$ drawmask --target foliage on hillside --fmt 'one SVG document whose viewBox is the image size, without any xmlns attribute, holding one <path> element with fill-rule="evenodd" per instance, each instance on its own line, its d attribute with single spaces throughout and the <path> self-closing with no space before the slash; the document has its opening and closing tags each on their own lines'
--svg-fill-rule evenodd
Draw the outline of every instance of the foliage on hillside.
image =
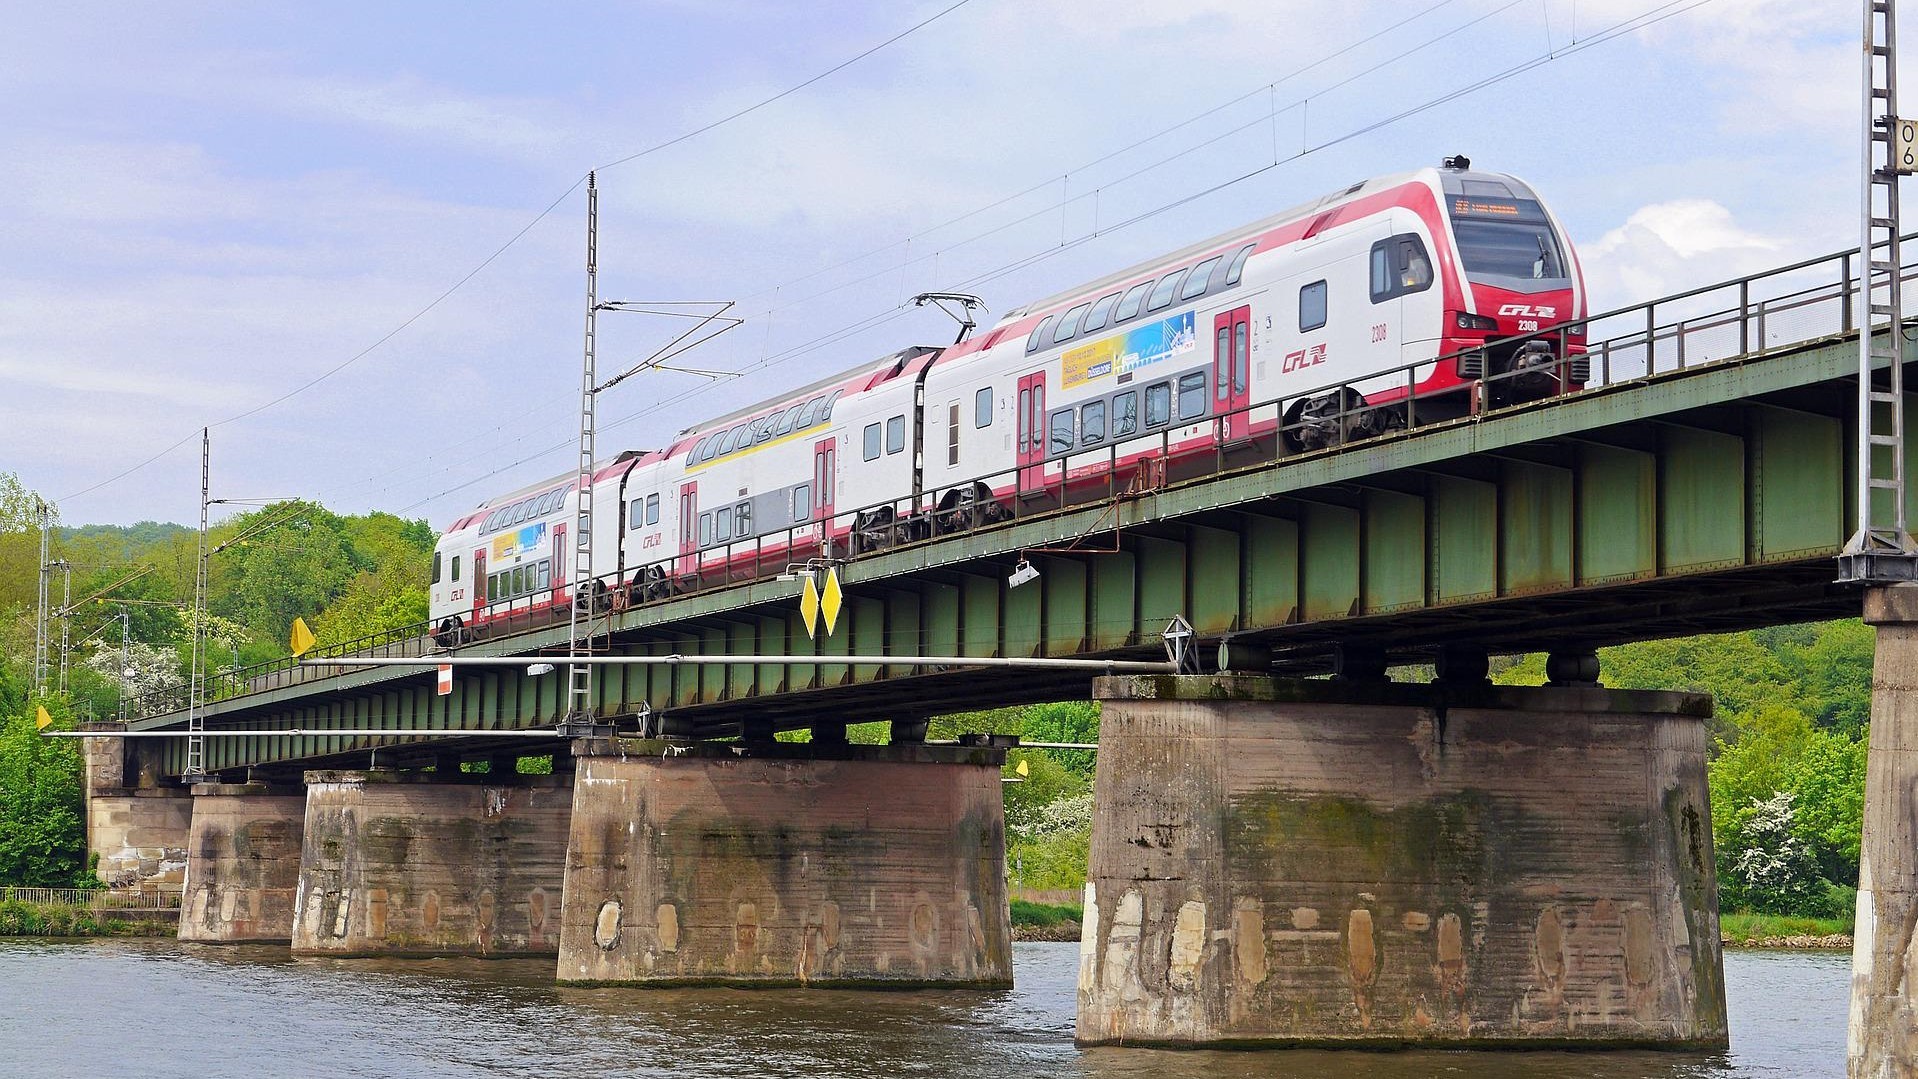
<svg viewBox="0 0 1918 1079">
<path fill-rule="evenodd" d="M 205 636 L 208 672 L 284 656 L 292 619 L 303 616 L 323 642 L 340 642 L 425 620 L 433 533 L 427 523 L 382 513 L 342 517 L 312 502 L 272 504 L 220 521 L 210 531 L 211 556 Z M 42 701 L 60 725 L 117 714 L 123 680 L 129 695 L 179 685 L 188 677 L 193 630 L 190 612 L 199 543 L 196 531 L 170 524 L 63 527 L 55 515 L 49 554 L 71 564 L 70 594 L 59 577 L 51 581 L 53 600 L 99 598 L 79 604 L 67 628 L 73 646 L 66 696 L 49 695 Z M 11 474 L 0 473 L 0 883 L 66 887 L 85 880 L 81 755 L 76 742 L 39 737 L 32 723 L 31 673 L 40 540 L 36 498 Z"/>
</svg>

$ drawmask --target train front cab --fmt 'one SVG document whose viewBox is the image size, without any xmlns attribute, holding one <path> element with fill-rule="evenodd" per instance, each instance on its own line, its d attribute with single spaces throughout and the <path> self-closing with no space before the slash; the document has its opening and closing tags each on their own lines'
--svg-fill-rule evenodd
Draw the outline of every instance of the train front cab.
<svg viewBox="0 0 1918 1079">
<path fill-rule="evenodd" d="M 1585 315 L 1583 291 L 1574 255 L 1559 226 L 1528 186 L 1509 176 L 1450 169 L 1441 172 L 1445 209 L 1469 302 L 1448 314 L 1444 353 L 1456 353 L 1456 376 L 1462 381 L 1485 380 L 1484 404 L 1495 407 L 1548 397 L 1581 388 L 1590 376 L 1581 333 L 1552 328 Z"/>
</svg>

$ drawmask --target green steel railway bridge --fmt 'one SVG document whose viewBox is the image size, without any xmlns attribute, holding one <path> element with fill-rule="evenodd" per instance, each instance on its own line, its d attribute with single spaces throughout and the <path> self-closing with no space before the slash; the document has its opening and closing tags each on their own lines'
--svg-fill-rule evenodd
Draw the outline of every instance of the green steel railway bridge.
<svg viewBox="0 0 1918 1079">
<path fill-rule="evenodd" d="M 1097 669 L 971 667 L 910 659 L 1035 657 L 1133 660 L 1163 658 L 1162 630 L 1181 617 L 1207 646 L 1229 642 L 1235 670 L 1250 664 L 1292 674 L 1381 671 L 1386 664 L 1450 661 L 1470 669 L 1474 652 L 1552 651 L 1572 658 L 1615 642 L 1857 614 L 1861 590 L 1835 583 L 1834 561 L 1851 533 L 1856 409 L 1855 252 L 1787 266 L 1589 319 L 1591 382 L 1578 392 L 1423 424 L 1408 429 L 1304 454 L 1275 454 L 1271 437 L 1226 444 L 1188 476 L 1115 469 L 1106 489 L 1064 505 L 1054 489 L 1015 499 L 1013 520 L 849 555 L 837 569 L 847 595 L 838 632 L 811 639 L 800 618 L 800 583 L 773 557 L 757 580 L 705 580 L 699 588 L 593 617 L 595 655 L 655 659 L 597 668 L 593 705 L 600 721 L 697 738 L 875 720 L 909 723 L 939 712 L 1086 696 Z M 307 666 L 290 660 L 212 675 L 204 712 L 206 773 L 364 763 L 372 750 L 387 762 L 534 748 L 495 732 L 551 729 L 566 709 L 565 678 L 519 666 L 456 667 L 450 693 L 440 694 L 432 666 Z M 421 625 L 315 657 L 563 657 L 571 638 L 563 621 L 441 650 Z M 178 730 L 188 719 L 178 692 L 135 700 L 133 732 Z M 175 776 L 187 768 L 184 740 L 168 739 L 160 768 Z M 779 662 L 671 663 L 671 657 L 790 657 Z M 325 734 L 327 730 L 432 732 L 416 738 Z M 1266 402 L 1247 411 L 1270 425 L 1286 402 Z M 1031 583 L 1007 583 L 1022 559 L 1039 571 Z M 222 738 L 220 729 L 307 733 Z M 844 663 L 844 656 L 903 657 L 888 663 Z"/>
</svg>

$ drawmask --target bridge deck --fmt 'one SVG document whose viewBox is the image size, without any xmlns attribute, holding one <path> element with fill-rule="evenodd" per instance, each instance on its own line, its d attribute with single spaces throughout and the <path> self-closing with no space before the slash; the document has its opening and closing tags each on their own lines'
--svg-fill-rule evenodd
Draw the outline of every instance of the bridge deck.
<svg viewBox="0 0 1918 1079">
<path fill-rule="evenodd" d="M 1081 672 L 921 668 L 833 663 L 834 655 L 1153 657 L 1162 626 L 1182 615 L 1205 637 L 1263 642 L 1287 672 L 1324 671 L 1334 644 L 1368 644 L 1413 662 L 1452 642 L 1518 653 L 1853 614 L 1859 596 L 1834 584 L 1833 560 L 1849 533 L 1857 340 L 1833 332 L 1756 353 L 1729 357 L 1308 454 L 1256 462 L 1144 492 L 863 555 L 841 567 L 848 602 L 838 635 L 809 641 L 798 613 L 797 584 L 767 579 L 712 589 L 604 616 L 601 647 L 617 653 L 806 656 L 786 664 L 602 668 L 594 687 L 602 715 L 631 716 L 649 707 L 670 730 L 702 736 L 732 734 L 745 719 L 781 727 L 891 719 L 1086 695 L 1089 676 Z M 437 697 L 430 668 L 295 669 L 205 709 L 209 727 L 470 730 L 466 749 L 486 745 L 486 731 L 551 725 L 562 708 L 564 679 L 507 668 L 460 672 L 450 696 Z M 443 740 L 411 746 L 344 736 L 211 739 L 208 770 L 360 759 L 377 744 L 385 761 L 447 748 Z M 565 650 L 561 625 L 466 646 L 460 655 L 528 655 Z M 1023 555 L 1042 572 L 1037 582 L 1010 588 L 1005 576 Z M 135 729 L 179 726 L 185 716 L 175 710 L 135 721 Z M 168 771 L 185 766 L 182 746 L 167 752 Z"/>
</svg>

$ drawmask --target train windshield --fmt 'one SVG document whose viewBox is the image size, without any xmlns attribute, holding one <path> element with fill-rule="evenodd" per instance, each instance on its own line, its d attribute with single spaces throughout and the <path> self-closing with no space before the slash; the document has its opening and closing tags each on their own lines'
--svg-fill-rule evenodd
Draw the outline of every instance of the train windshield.
<svg viewBox="0 0 1918 1079">
<path fill-rule="evenodd" d="M 1461 259 L 1467 273 L 1477 278 L 1490 276 L 1536 280 L 1565 279 L 1568 275 L 1562 253 L 1552 226 L 1537 201 L 1525 199 L 1490 199 L 1456 196 L 1451 199 L 1451 216 Z"/>
</svg>

